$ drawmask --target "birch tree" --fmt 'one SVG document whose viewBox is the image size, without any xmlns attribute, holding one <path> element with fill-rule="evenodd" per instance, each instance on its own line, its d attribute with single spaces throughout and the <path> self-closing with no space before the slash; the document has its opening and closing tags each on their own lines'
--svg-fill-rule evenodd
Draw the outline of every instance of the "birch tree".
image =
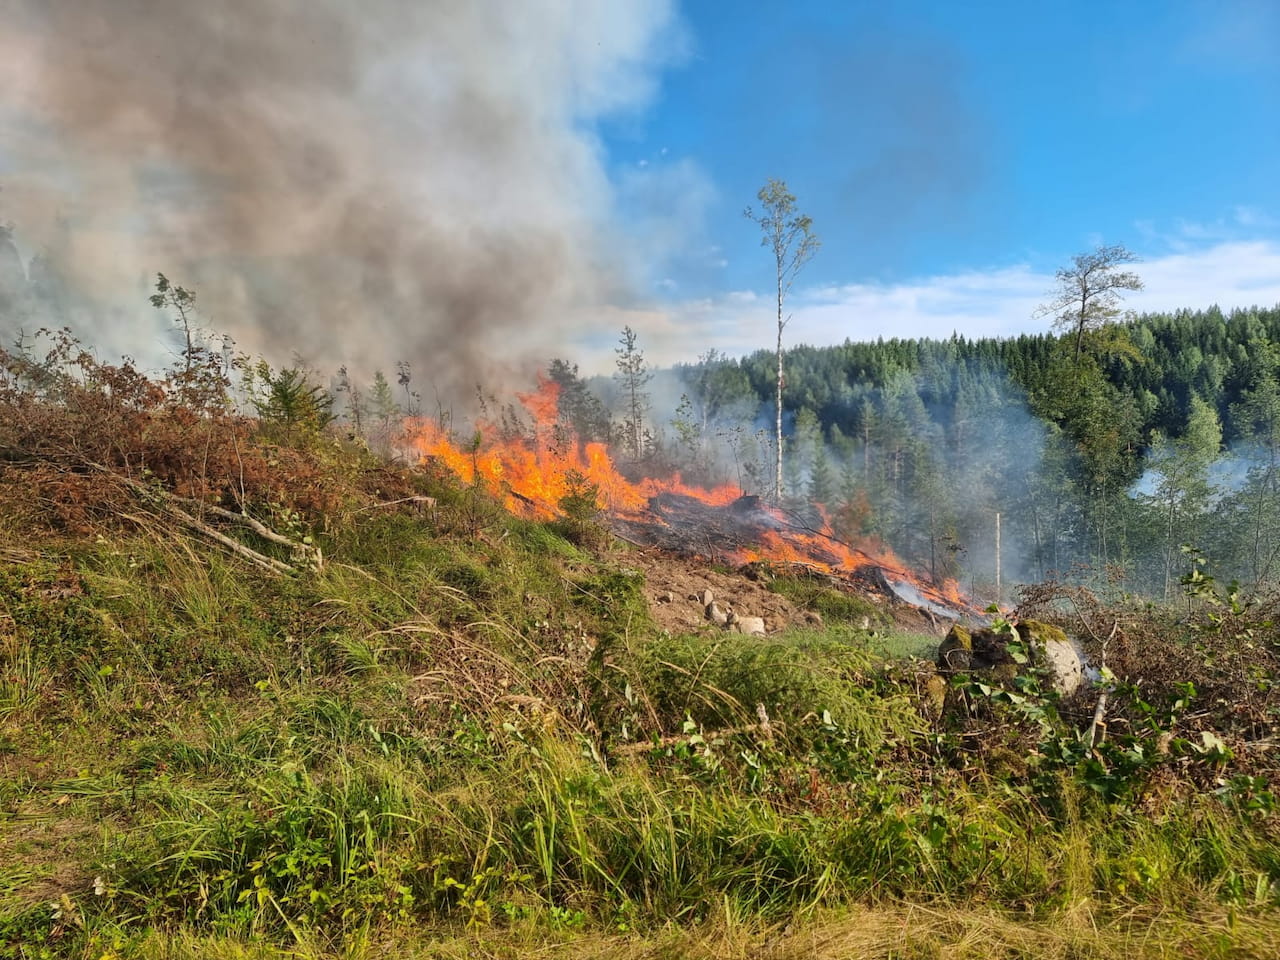
<svg viewBox="0 0 1280 960">
<path fill-rule="evenodd" d="M 1122 245 L 1098 246 L 1094 252 L 1075 256 L 1071 266 L 1058 270 L 1055 276 L 1058 285 L 1050 300 L 1035 312 L 1038 317 L 1051 316 L 1055 327 L 1069 331 L 1074 335 L 1074 359 L 1079 363 L 1086 332 L 1100 328 L 1118 315 L 1122 291 L 1139 291 L 1143 289 L 1143 282 L 1136 273 L 1120 270 L 1123 265 L 1138 262 L 1138 257 Z"/>
<path fill-rule="evenodd" d="M 1222 438 L 1222 431 L 1216 411 L 1200 397 L 1192 397 L 1187 427 L 1183 437 L 1171 441 L 1161 436 L 1156 437 L 1151 454 L 1151 469 L 1154 475 L 1155 489 L 1149 498 L 1163 515 L 1163 592 L 1165 600 L 1170 599 L 1179 544 L 1194 537 L 1199 527 L 1199 522 L 1216 493 L 1210 477 L 1210 468 L 1218 456 Z"/>
<path fill-rule="evenodd" d="M 796 211 L 796 198 L 789 191 L 784 181 L 771 178 L 758 192 L 759 210 L 749 207 L 743 213 L 762 229 L 762 246 L 769 249 L 774 258 L 776 286 L 777 332 L 776 358 L 777 362 L 774 501 L 781 502 L 783 494 L 783 392 L 785 384 L 782 341 L 784 330 L 791 317 L 784 315 L 785 302 L 796 277 L 817 251 L 821 241 L 812 232 L 812 219 Z"/>
</svg>

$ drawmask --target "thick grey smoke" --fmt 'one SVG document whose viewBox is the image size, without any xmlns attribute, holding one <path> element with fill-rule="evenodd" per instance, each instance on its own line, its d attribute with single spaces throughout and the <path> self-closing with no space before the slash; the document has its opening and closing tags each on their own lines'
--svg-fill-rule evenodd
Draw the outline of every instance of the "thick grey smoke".
<svg viewBox="0 0 1280 960">
<path fill-rule="evenodd" d="M 386 368 L 399 358 L 413 361 L 417 386 L 460 397 L 530 355 L 542 362 L 624 286 L 629 267 L 607 251 L 624 248 L 607 235 L 612 193 L 593 126 L 603 117 L 644 106 L 660 68 L 678 47 L 679 31 L 670 4 L 661 0 L 479 0 L 0 0 L 0 220 L 12 219 L 25 253 L 44 252 L 43 281 L 79 303 L 81 332 L 102 351 L 155 359 L 164 324 L 145 304 L 156 271 L 199 291 L 204 324 L 235 337 L 240 349 L 287 361 L 294 351 L 315 364 Z"/>
</svg>

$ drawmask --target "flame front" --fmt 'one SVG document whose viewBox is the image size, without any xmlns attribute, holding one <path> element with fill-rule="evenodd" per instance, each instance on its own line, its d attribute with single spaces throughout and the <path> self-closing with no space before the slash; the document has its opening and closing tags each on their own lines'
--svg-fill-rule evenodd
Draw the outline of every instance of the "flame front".
<svg viewBox="0 0 1280 960">
<path fill-rule="evenodd" d="M 560 501 L 575 491 L 575 474 L 597 488 L 602 509 L 612 520 L 665 525 L 666 521 L 652 509 L 653 500 L 666 493 L 704 506 L 716 517 L 747 496 L 740 487 L 729 483 L 709 490 L 685 484 L 678 474 L 666 479 L 646 478 L 633 482 L 620 473 L 604 443 L 582 442 L 558 422 L 559 384 L 540 376 L 535 392 L 516 395 L 533 421 L 532 433 L 513 436 L 511 428 L 481 421 L 471 443 L 465 444 L 435 424 L 417 425 L 410 440 L 421 456 L 444 464 L 466 484 L 479 482 L 502 499 L 510 512 L 533 519 L 551 519 L 561 515 Z M 768 523 L 751 546 L 728 545 L 717 554 L 743 564 L 761 560 L 800 565 L 831 575 L 846 575 L 875 566 L 896 579 L 910 583 L 928 597 L 965 609 L 971 608 L 953 579 L 936 586 L 923 582 L 879 540 L 863 541 L 857 548 L 837 538 L 826 514 L 818 509 L 823 521 L 818 528 L 806 528 L 776 508 L 754 503 L 752 509 Z M 697 532 L 690 530 L 687 543 L 692 552 L 696 552 Z"/>
<path fill-rule="evenodd" d="M 597 487 L 604 511 L 611 516 L 640 518 L 652 497 L 665 492 L 690 496 L 714 508 L 728 505 L 743 496 L 743 491 L 732 484 L 709 490 L 684 485 L 679 475 L 664 481 L 648 478 L 632 483 L 617 468 L 605 444 L 597 442 L 582 443 L 558 424 L 559 384 L 539 376 L 537 391 L 516 395 L 533 420 L 533 435 L 504 439 L 501 427 L 481 421 L 472 444 L 461 444 L 451 434 L 430 423 L 418 427 L 410 440 L 423 458 L 433 458 L 445 465 L 465 483 L 472 484 L 478 479 L 503 498 L 506 507 L 515 514 L 538 519 L 549 519 L 560 515 L 560 501 L 573 490 L 571 478 L 575 472 Z"/>
</svg>

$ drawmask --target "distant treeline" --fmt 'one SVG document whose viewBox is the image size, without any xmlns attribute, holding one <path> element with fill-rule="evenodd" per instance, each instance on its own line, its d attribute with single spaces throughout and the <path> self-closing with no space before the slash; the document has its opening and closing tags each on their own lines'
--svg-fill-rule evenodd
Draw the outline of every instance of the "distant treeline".
<svg viewBox="0 0 1280 960">
<path fill-rule="evenodd" d="M 1280 308 L 1145 315 L 1091 332 L 1078 358 L 1072 338 L 1048 333 L 1007 339 L 883 340 L 826 347 L 797 346 L 786 352 L 784 411 L 787 421 L 787 469 L 791 509 L 816 520 L 820 503 L 841 537 L 877 536 L 939 576 L 960 576 L 978 592 L 995 588 L 995 514 L 1002 514 L 1002 581 L 1029 580 L 1069 572 L 1169 597 L 1198 559 L 1184 545 L 1201 550 L 1210 570 L 1252 583 L 1280 577 Z M 776 375 L 774 354 L 765 350 L 738 360 L 713 352 L 674 370 L 682 402 L 671 419 L 653 418 L 649 457 L 682 468 L 693 480 L 735 480 L 750 490 L 766 491 Z M 574 399 L 568 390 L 564 412 L 572 418 Z"/>
</svg>

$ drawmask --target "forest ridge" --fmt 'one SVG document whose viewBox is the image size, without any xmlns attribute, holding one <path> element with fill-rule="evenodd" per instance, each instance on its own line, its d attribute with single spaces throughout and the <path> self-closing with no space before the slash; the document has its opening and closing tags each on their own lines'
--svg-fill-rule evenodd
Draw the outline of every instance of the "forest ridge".
<svg viewBox="0 0 1280 960">
<path fill-rule="evenodd" d="M 1182 557 L 1184 543 L 1200 549 L 1222 574 L 1256 585 L 1276 578 L 1280 546 L 1280 493 L 1276 455 L 1280 445 L 1280 307 L 1223 312 L 1213 309 L 1144 315 L 1090 332 L 1077 359 L 1073 333 L 1026 335 L 1008 339 L 883 340 L 826 347 L 798 346 L 786 350 L 787 493 L 795 510 L 821 503 L 839 536 L 881 536 L 903 555 L 939 575 L 960 575 L 980 590 L 993 579 L 994 513 L 1003 514 L 1006 581 L 1039 579 L 1086 564 L 1100 577 L 1109 567 L 1133 590 L 1167 596 L 1190 563 Z M 763 350 L 738 360 L 712 352 L 674 370 L 682 403 L 671 420 L 654 424 L 649 460 L 665 458 L 702 481 L 732 479 L 751 492 L 767 489 L 775 379 L 773 351 Z M 589 436 L 601 423 L 572 368 L 557 360 L 550 372 L 562 385 L 562 414 Z"/>
</svg>

